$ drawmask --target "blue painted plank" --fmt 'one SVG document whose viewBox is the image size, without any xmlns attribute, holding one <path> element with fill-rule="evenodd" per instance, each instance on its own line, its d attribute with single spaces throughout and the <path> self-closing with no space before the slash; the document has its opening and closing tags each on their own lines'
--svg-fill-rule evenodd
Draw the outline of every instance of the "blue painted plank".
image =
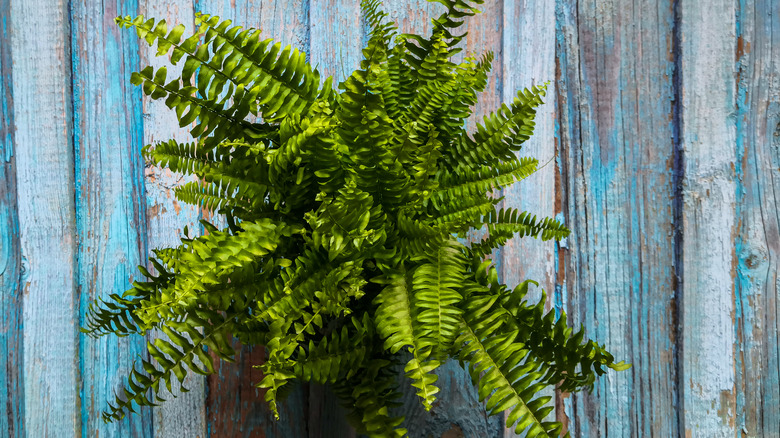
<svg viewBox="0 0 780 438">
<path fill-rule="evenodd" d="M 565 248 L 559 248 L 559 269 L 565 270 L 559 284 L 566 297 L 568 314 L 575 324 L 584 323 L 587 336 L 605 345 L 618 359 L 633 363 L 633 369 L 611 373 L 598 379 L 593 392 L 570 396 L 576 422 L 568 427 L 573 436 L 678 436 L 677 392 L 675 271 L 674 188 L 673 168 L 674 160 L 674 10 L 669 2 L 593 1 L 560 1 L 557 11 L 558 91 L 562 211 L 566 223 L 573 230 Z"/>
<path fill-rule="evenodd" d="M 737 260 L 736 268 L 735 325 L 737 347 L 736 364 L 736 428 L 748 436 L 771 436 L 780 433 L 780 362 L 778 318 L 780 311 L 780 230 L 779 198 L 780 182 L 777 177 L 780 166 L 780 90 L 774 85 L 780 81 L 780 43 L 774 35 L 780 34 L 780 2 L 760 0 L 755 2 L 742 1 L 738 3 L 736 52 L 737 58 L 737 126 L 735 171 L 737 187 L 736 214 L 738 224 L 735 249 Z"/>
<path fill-rule="evenodd" d="M 23 269 L 19 230 L 19 223 L 17 206 L 16 161 L 14 154 L 13 82 L 11 45 L 12 25 L 10 18 L 10 0 L 0 0 L 0 259 L 0 354 L 4 358 L 2 364 L 4 372 L 0 373 L 0 437 L 7 438 L 24 437 L 24 388 L 22 308 L 22 278 Z"/>
<path fill-rule="evenodd" d="M 16 31 L 11 33 L 11 51 L 13 63 L 13 110 L 19 231 L 22 255 L 27 270 L 22 277 L 24 341 L 23 352 L 24 374 L 24 429 L 28 436 L 71 437 L 77 435 L 79 426 L 77 344 L 78 302 L 74 294 L 76 234 L 74 222 L 72 151 L 71 135 L 70 76 L 67 62 L 67 3 L 63 1 L 11 2 L 11 14 L 3 18 Z M 27 31 L 32 22 L 41 27 L 35 32 Z"/>
<path fill-rule="evenodd" d="M 359 6 L 361 0 L 310 0 L 309 11 L 310 58 L 312 65 L 316 66 L 324 78 L 332 75 L 335 84 L 342 81 L 352 73 L 358 66 L 362 56 L 361 50 L 364 46 L 365 40 L 364 26 L 361 17 Z"/>
<path fill-rule="evenodd" d="M 528 178 L 503 190 L 504 201 L 501 207 L 528 211 L 540 218 L 556 216 L 560 211 L 556 209 L 555 167 L 551 161 L 557 154 L 554 134 L 556 85 L 554 81 L 555 71 L 555 3 L 543 0 L 520 3 L 509 0 L 502 1 L 503 8 L 502 21 L 499 25 L 503 28 L 502 87 L 498 94 L 501 102 L 509 104 L 516 98 L 518 90 L 542 85 L 549 81 L 545 103 L 536 111 L 534 135 L 525 143 L 518 155 L 537 158 L 540 164 L 539 170 Z M 539 287 L 528 295 L 534 302 L 541 298 L 541 290 L 547 291 L 547 308 L 551 308 L 556 284 L 555 259 L 555 242 L 528 238 L 516 238 L 509 241 L 500 251 L 498 267 L 502 280 L 511 287 L 529 279 L 539 282 Z M 542 396 L 555 397 L 553 387 L 543 391 Z M 504 433 L 508 438 L 517 436 L 511 428 Z M 552 411 L 546 420 L 555 421 L 556 413 Z"/>
<path fill-rule="evenodd" d="M 146 166 L 144 174 L 144 182 L 146 199 L 147 245 L 148 249 L 177 246 L 184 226 L 188 226 L 190 230 L 199 230 L 200 210 L 196 207 L 180 203 L 174 197 L 173 188 L 195 178 L 186 178 L 155 166 Z M 189 372 L 184 385 L 190 392 L 181 393 L 179 383 L 174 380 L 172 395 L 165 389 L 161 389 L 166 402 L 153 409 L 154 423 L 154 437 L 159 438 L 196 437 L 206 437 L 205 404 L 206 389 L 204 376 Z M 192 141 L 187 128 L 180 128 L 174 111 L 170 110 L 163 102 L 143 95 L 143 145 L 173 139 L 183 142 Z M 167 0 L 163 1 L 141 0 L 139 10 L 147 16 L 165 20 L 171 27 L 180 23 L 185 25 L 188 31 L 194 30 L 194 16 L 192 0 Z M 169 77 L 181 72 L 182 64 L 171 66 L 169 56 L 156 57 L 156 48 L 150 48 L 146 43 L 140 43 L 140 66 L 152 65 L 155 69 L 167 65 Z M 166 336 L 157 330 L 147 336 L 151 339 Z M 154 273 L 153 267 L 149 262 L 147 268 Z M 135 32 L 124 30 L 131 37 Z"/>
<path fill-rule="evenodd" d="M 684 0 L 680 3 L 681 59 L 681 138 L 684 162 L 682 223 L 683 227 L 682 348 L 682 373 L 680 387 L 684 412 L 682 419 L 686 435 L 719 437 L 734 436 L 739 432 L 735 424 L 736 386 L 735 292 L 734 266 L 737 262 L 734 246 L 734 234 L 739 226 L 736 211 L 736 120 L 734 112 L 737 103 L 734 61 L 736 50 L 736 4 L 730 1 L 713 1 L 704 9 L 699 2 Z"/>
<path fill-rule="evenodd" d="M 138 69 L 139 47 L 136 35 L 118 28 L 114 23 L 114 16 L 137 14 L 137 4 L 134 0 L 109 4 L 93 0 L 71 2 L 71 25 L 74 120 L 73 131 L 76 180 L 76 224 L 79 234 L 77 291 L 80 303 L 80 316 L 84 317 L 89 302 L 94 298 L 122 292 L 130 286 L 130 279 L 140 277 L 136 266 L 144 261 L 147 253 L 145 197 L 143 189 L 143 164 L 139 152 L 142 142 L 141 90 L 131 85 L 129 79 L 131 72 Z M 119 437 L 152 435 L 152 417 L 150 408 L 141 408 L 138 415 L 128 415 L 123 421 L 105 424 L 99 416 L 125 384 L 133 362 L 140 355 L 147 354 L 143 337 L 120 338 L 109 336 L 95 340 L 82 335 L 80 339 L 79 362 L 81 369 L 81 436 Z"/>
<path fill-rule="evenodd" d="M 556 168 L 555 183 L 556 198 L 555 203 L 556 218 L 566 223 L 569 207 L 565 195 L 569 189 L 565 184 L 564 178 L 571 167 L 567 149 L 578 134 L 578 123 L 573 123 L 571 109 L 566 105 L 575 103 L 574 89 L 568 86 L 567 77 L 574 71 L 568 53 L 574 46 L 576 30 L 572 8 L 556 2 L 555 18 L 556 70 L 554 111 L 556 115 L 555 126 L 556 158 L 555 164 Z M 553 301 L 557 311 L 562 312 L 571 310 L 569 288 L 571 287 L 566 281 L 568 246 L 568 238 L 555 245 L 555 266 L 556 280 Z M 571 394 L 556 391 L 556 418 L 563 424 L 563 431 L 571 433 L 577 430 L 578 419 Z M 569 317 L 570 324 L 575 324 L 576 314 Z M 576 53 L 571 58 L 573 62 L 580 58 Z"/>
<path fill-rule="evenodd" d="M 519 90 L 554 80 L 555 70 L 555 22 L 554 5 L 545 1 L 532 1 L 521 4 L 508 0 L 503 2 L 503 22 L 494 24 L 504 29 L 502 45 L 504 51 L 499 68 L 503 73 L 503 86 L 497 93 L 499 98 L 492 108 L 501 103 L 511 104 Z M 554 181 L 555 168 L 551 161 L 556 153 L 554 137 L 555 105 L 556 88 L 554 82 L 550 82 L 544 104 L 537 110 L 534 133 L 530 140 L 525 143 L 518 155 L 533 157 L 540 161 L 540 169 L 530 177 L 503 190 L 502 195 L 506 198 L 502 207 L 510 207 L 531 212 L 539 217 L 555 216 L 554 203 L 556 197 Z M 535 280 L 551 296 L 555 285 L 554 258 L 554 242 L 527 238 L 514 238 L 501 251 L 501 273 L 503 281 L 510 285 L 516 285 L 527 279 Z"/>
</svg>

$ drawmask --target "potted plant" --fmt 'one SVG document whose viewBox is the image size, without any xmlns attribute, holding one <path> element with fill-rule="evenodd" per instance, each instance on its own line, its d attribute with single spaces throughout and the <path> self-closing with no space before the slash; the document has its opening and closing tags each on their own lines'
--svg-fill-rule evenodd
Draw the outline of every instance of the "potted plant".
<svg viewBox="0 0 780 438">
<path fill-rule="evenodd" d="M 279 390 L 295 380 L 330 384 L 357 421 L 357 429 L 374 437 L 406 436 L 402 420 L 390 412 L 398 392 L 393 366 L 403 358 L 405 375 L 428 410 L 438 394 L 435 370 L 450 357 L 467 366 L 490 415 L 507 411 L 507 425 L 530 436 L 559 435 L 561 424 L 543 421 L 552 408 L 540 391 L 553 384 L 565 392 L 588 388 L 606 368 L 625 369 L 602 347 L 567 326 L 565 317 L 544 312 L 545 297 L 535 304 L 525 300 L 530 280 L 511 289 L 500 282 L 488 256 L 514 235 L 561 239 L 570 233 L 561 223 L 510 208 L 497 209 L 500 199 L 490 194 L 535 172 L 538 161 L 515 156 L 533 132 L 535 111 L 545 94 L 545 86 L 519 91 L 513 102 L 488 115 L 472 134 L 463 127 L 487 81 L 493 54 L 451 62 L 464 35 L 455 31 L 482 0 L 439 0 L 448 10 L 434 20 L 430 37 L 398 33 L 376 0 L 363 0 L 362 7 L 372 31 L 359 68 L 334 90 L 331 77 L 323 81 L 301 52 L 261 38 L 259 30 L 242 28 L 208 15 L 197 15 L 197 32 L 183 40 L 184 28 L 140 16 L 116 18 L 121 27 L 134 27 L 139 36 L 183 68 L 180 77 L 168 78 L 166 69 L 147 67 L 132 76 L 132 82 L 176 112 L 182 126 L 192 126 L 193 143 L 163 142 L 143 148 L 147 161 L 200 178 L 175 189 L 178 200 L 212 209 L 226 216 L 226 229 L 201 221 L 208 234 L 192 238 L 185 227 L 180 246 L 153 250 L 154 274 L 139 266 L 147 281 L 136 281 L 126 293 L 92 303 L 84 331 L 93 335 L 140 335 L 157 328 L 168 336 L 148 344 L 149 360 L 138 360 L 125 389 L 103 415 L 106 421 L 120 419 L 136 406 L 157 404 L 161 388 L 192 373 L 214 373 L 210 352 L 227 361 L 235 354 L 229 339 L 266 346 L 267 354 L 260 383 L 271 410 L 276 413 Z M 480 227 L 488 232 L 480 242 L 465 243 L 457 239 Z"/>
</svg>

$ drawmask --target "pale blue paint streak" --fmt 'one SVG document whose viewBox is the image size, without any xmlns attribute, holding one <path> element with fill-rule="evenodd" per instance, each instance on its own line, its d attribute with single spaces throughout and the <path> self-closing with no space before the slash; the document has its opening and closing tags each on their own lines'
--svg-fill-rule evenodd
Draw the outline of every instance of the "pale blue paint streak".
<svg viewBox="0 0 780 438">
<path fill-rule="evenodd" d="M 80 417 L 78 413 L 77 320 L 77 302 L 74 294 L 76 233 L 74 223 L 72 151 L 70 137 L 71 128 L 70 79 L 65 41 L 68 32 L 66 3 L 62 1 L 11 2 L 10 29 L 19 29 L 11 34 L 13 100 L 14 106 L 16 174 L 18 195 L 18 215 L 22 257 L 26 265 L 26 273 L 22 276 L 24 329 L 23 338 L 25 430 L 29 436 L 72 437 L 78 433 Z M 29 31 L 30 23 L 37 23 L 35 32 Z"/>
<path fill-rule="evenodd" d="M 10 1 L 0 0 L 0 355 L 4 358 L 1 365 L 5 371 L 0 373 L 0 437 L 8 438 L 25 436 L 24 421 L 23 353 L 22 300 L 21 279 L 23 268 L 19 234 L 19 224 L 17 206 L 16 173 L 16 162 L 13 155 L 14 128 L 12 91 L 13 87 L 11 43 Z"/>
<path fill-rule="evenodd" d="M 133 1 L 107 6 L 98 1 L 85 0 L 71 4 L 74 123 L 73 130 L 76 177 L 76 225 L 79 232 L 78 263 L 78 287 L 81 321 L 82 325 L 90 300 L 113 293 L 121 293 L 130 287 L 131 278 L 140 278 L 135 266 L 144 262 L 147 247 L 145 240 L 146 226 L 142 165 L 139 152 L 142 141 L 141 91 L 129 84 L 130 72 L 138 69 L 139 45 L 133 32 L 122 31 L 114 24 L 113 17 L 137 13 L 137 4 Z M 135 360 L 146 355 L 145 339 L 141 337 L 104 337 L 97 340 L 81 335 L 78 360 L 81 368 L 81 434 L 85 436 L 116 437 L 152 435 L 152 417 L 150 408 L 142 408 L 139 415 L 130 415 L 121 421 L 107 424 L 102 421 L 101 414 L 122 390 Z"/>
</svg>

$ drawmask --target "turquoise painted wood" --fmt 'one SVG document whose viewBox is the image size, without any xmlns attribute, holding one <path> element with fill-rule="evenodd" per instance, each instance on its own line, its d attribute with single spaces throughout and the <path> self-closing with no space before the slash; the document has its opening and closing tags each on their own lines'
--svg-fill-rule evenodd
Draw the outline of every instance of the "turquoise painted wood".
<svg viewBox="0 0 780 438">
<path fill-rule="evenodd" d="M 22 369 L 17 371 L 23 375 L 23 404 L 13 409 L 22 414 L 24 425 L 13 430 L 15 436 L 73 437 L 80 432 L 80 379 L 78 331 L 79 317 L 76 256 L 77 246 L 74 194 L 72 84 L 69 63 L 70 48 L 67 44 L 69 32 L 67 1 L 50 1 L 43 8 L 33 2 L 10 2 L 10 15 L 2 17 L 4 26 L 2 46 L 11 50 L 12 85 L 11 97 L 13 145 L 6 151 L 13 151 L 16 163 L 16 202 L 19 226 L 17 235 L 21 261 L 21 272 L 2 272 L 3 277 L 21 275 L 22 323 L 17 335 L 21 340 Z M 37 33 L 21 30 L 36 21 L 41 27 Z M 3 371 L 9 378 L 13 373 Z M 3 229 L 4 234 L 14 231 Z"/>
<path fill-rule="evenodd" d="M 86 313 L 90 300 L 126 289 L 128 277 L 140 275 L 135 267 L 144 261 L 148 249 L 145 237 L 147 225 L 144 186 L 143 162 L 138 152 L 143 141 L 142 92 L 129 84 L 130 73 L 139 69 L 140 45 L 132 34 L 120 31 L 112 21 L 111 16 L 137 13 L 138 4 L 133 0 L 106 5 L 94 0 L 70 1 L 70 40 L 72 81 L 73 127 L 77 243 L 75 263 L 77 271 L 76 290 L 79 306 L 80 322 Z M 145 339 L 138 337 L 103 337 L 96 340 L 80 334 L 77 363 L 80 368 L 80 384 L 81 434 L 108 437 L 142 436 L 152 433 L 152 413 L 150 408 L 140 409 L 138 414 L 115 423 L 103 423 L 100 414 L 121 388 L 136 358 L 145 353 Z"/>
<path fill-rule="evenodd" d="M 739 262 L 735 250 L 735 238 L 739 229 L 736 205 L 737 188 L 737 119 L 733 113 L 737 106 L 735 64 L 737 43 L 736 32 L 736 3 L 722 1 L 714 3 L 711 8 L 697 8 L 693 2 L 681 1 L 681 33 L 691 41 L 681 47 L 681 143 L 684 161 L 682 222 L 683 232 L 682 341 L 680 388 L 684 412 L 680 420 L 686 431 L 705 429 L 714 437 L 732 436 L 739 432 L 736 422 L 736 357 L 741 346 L 737 343 L 735 327 L 735 265 Z"/>
<path fill-rule="evenodd" d="M 540 216 L 556 216 L 561 210 L 556 208 L 555 169 L 556 148 L 554 135 L 555 127 L 555 100 L 556 92 L 555 71 L 555 3 L 542 1 L 522 2 L 504 0 L 502 19 L 497 25 L 504 31 L 498 47 L 503 48 L 499 94 L 499 101 L 509 105 L 516 97 L 518 89 L 548 83 L 548 93 L 544 105 L 537 113 L 534 135 L 518 155 L 538 158 L 541 169 L 522 182 L 503 190 L 502 194 L 505 198 L 502 206 L 531 211 Z M 556 285 L 555 266 L 555 242 L 527 239 L 512 239 L 500 250 L 498 268 L 502 279 L 508 284 L 517 284 L 529 278 L 539 281 L 539 287 L 529 294 L 530 299 L 541 300 L 541 290 L 546 291 L 548 310 L 553 302 Z M 518 437 L 512 430 L 506 430 L 506 437 Z M 555 397 L 554 390 L 549 389 L 545 395 Z M 546 420 L 555 421 L 555 413 L 551 413 Z M 488 104 L 486 109 L 495 108 L 496 104 Z"/>
<path fill-rule="evenodd" d="M 546 103 L 538 115 L 536 134 L 522 152 L 550 164 L 519 185 L 503 192 L 504 204 L 562 218 L 574 232 L 564 243 L 515 240 L 495 256 L 500 273 L 509 284 L 533 277 L 548 294 L 548 307 L 563 313 L 634 368 L 600 378 L 591 394 L 554 394 L 555 415 L 575 437 L 780 437 L 779 263 L 780 257 L 780 42 L 780 4 L 776 1 L 485 0 L 484 13 L 470 23 L 463 56 L 492 49 L 496 55 L 488 89 L 475 111 L 480 115 L 513 98 L 518 88 L 549 82 Z M 258 381 L 263 349 L 242 348 L 237 364 L 219 364 L 220 375 L 188 379 L 189 393 L 117 424 L 103 425 L 100 415 L 146 340 L 108 338 L 95 341 L 77 332 L 90 298 L 124 290 L 150 249 L 174 243 L 185 225 L 197 231 L 197 220 L 212 214 L 175 202 L 171 188 L 183 182 L 177 175 L 143 165 L 140 146 L 173 137 L 184 141 L 188 135 L 164 106 L 147 98 L 129 84 L 129 74 L 146 64 L 161 65 L 167 61 L 112 23 L 115 15 L 143 13 L 192 26 L 196 10 L 222 16 L 304 50 L 321 72 L 341 80 L 358 65 L 367 31 L 356 0 L 122 0 L 108 3 L 91 0 L 0 0 L 0 355 L 0 437 L 355 437 L 329 388 L 313 385 L 298 386 L 282 408 L 282 420 L 274 422 L 252 382 Z M 454 362 L 439 370 L 441 397 L 431 413 L 423 412 L 410 391 L 401 410 L 407 416 L 412 437 L 515 437 L 497 418 L 486 418 L 466 373 Z M 421 0 L 386 0 L 386 9 L 405 32 L 427 32 L 442 6 Z"/>
<path fill-rule="evenodd" d="M 0 417 L 0 431 L 5 431 L 2 436 L 15 436 L 24 434 L 24 418 L 23 414 L 24 398 L 23 372 L 22 289 L 21 278 L 23 267 L 21 256 L 17 198 L 16 169 L 16 159 L 14 155 L 13 84 L 11 51 L 10 44 L 5 43 L 0 48 L 0 228 L 8 231 L 0 233 L 0 353 L 3 357 L 2 369 L 7 370 L 0 375 L 0 404 L 3 408 Z M 0 4 L 0 31 L 4 42 L 9 41 L 11 24 L 7 18 L 10 14 L 10 2 L 3 0 Z"/>
<path fill-rule="evenodd" d="M 675 12 L 670 2 L 590 1 L 557 2 L 557 25 L 558 121 L 561 212 L 573 233 L 558 249 L 558 297 L 563 308 L 575 324 L 583 323 L 589 336 L 604 344 L 617 356 L 635 365 L 630 370 L 600 379 L 592 392 L 566 397 L 560 416 L 570 419 L 569 430 L 576 436 L 675 436 L 682 432 L 676 420 L 682 407 L 678 402 L 678 325 L 677 312 L 679 284 L 674 271 L 678 268 L 675 207 L 675 142 L 675 55 Z M 690 331 L 701 332 L 698 320 L 686 326 Z M 712 436 L 703 428 L 696 436 Z"/>
<path fill-rule="evenodd" d="M 778 213 L 780 156 L 780 88 L 773 86 L 780 78 L 780 44 L 771 36 L 780 34 L 780 3 L 764 0 L 755 2 L 741 1 L 737 6 L 736 24 L 737 100 L 735 172 L 737 176 L 735 254 L 737 261 L 735 283 L 735 333 L 737 345 L 734 404 L 730 407 L 735 414 L 735 428 L 749 435 L 766 436 L 777 434 L 780 421 L 780 388 L 775 370 L 780 369 L 780 355 L 776 352 L 780 343 L 777 323 L 780 312 L 780 300 L 777 291 L 780 286 L 778 255 L 780 251 L 780 217 Z"/>
</svg>

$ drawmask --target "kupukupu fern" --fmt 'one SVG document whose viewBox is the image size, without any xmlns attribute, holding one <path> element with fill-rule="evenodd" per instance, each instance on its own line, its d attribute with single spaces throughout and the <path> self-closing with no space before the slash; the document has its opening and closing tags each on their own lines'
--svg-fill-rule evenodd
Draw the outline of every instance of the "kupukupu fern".
<svg viewBox="0 0 780 438">
<path fill-rule="evenodd" d="M 515 156 L 533 131 L 535 112 L 546 92 L 544 85 L 519 92 L 513 102 L 492 113 L 470 134 L 463 127 L 485 85 L 493 56 L 466 57 L 458 65 L 450 61 L 464 35 L 456 30 L 482 0 L 437 0 L 447 11 L 434 20 L 430 37 L 397 33 L 376 0 L 363 0 L 362 7 L 372 31 L 359 68 L 334 89 L 330 77 L 323 81 L 301 52 L 261 38 L 259 30 L 242 28 L 208 15 L 198 15 L 195 35 L 182 40 L 184 28 L 142 17 L 117 17 L 119 26 L 136 28 L 138 35 L 182 67 L 182 75 L 169 79 L 166 69 L 147 67 L 132 76 L 132 82 L 176 112 L 181 126 L 190 126 L 194 143 L 163 142 L 144 147 L 143 154 L 150 163 L 199 178 L 176 189 L 177 199 L 224 214 L 226 229 L 202 220 L 208 234 L 191 238 L 186 228 L 179 247 L 156 249 L 150 258 L 155 274 L 139 266 L 147 281 L 136 281 L 128 292 L 92 303 L 84 331 L 94 335 L 141 335 L 155 328 L 168 336 L 148 343 L 149 359 L 138 360 L 123 391 L 103 415 L 106 421 L 116 420 L 140 406 L 161 403 L 160 388 L 184 379 L 188 372 L 214 373 L 210 352 L 231 361 L 233 335 L 243 343 L 266 346 L 261 387 L 274 414 L 280 389 L 296 380 L 330 384 L 351 412 L 359 431 L 374 437 L 406 437 L 403 420 L 391 414 L 397 394 L 393 365 L 404 358 L 405 375 L 428 410 L 438 395 L 436 368 L 453 357 L 468 369 L 490 414 L 507 412 L 507 425 L 530 437 L 559 435 L 562 425 L 543 420 L 552 409 L 541 389 L 555 385 L 568 392 L 590 387 L 607 368 L 624 369 L 604 348 L 568 328 L 565 316 L 544 311 L 544 300 L 531 304 L 525 299 L 530 280 L 512 289 L 501 283 L 488 256 L 515 235 L 559 239 L 570 233 L 561 223 L 509 208 L 499 209 L 494 192 L 534 173 L 538 160 Z M 483 241 L 466 244 L 456 238 L 481 227 L 488 231 Z"/>
</svg>

